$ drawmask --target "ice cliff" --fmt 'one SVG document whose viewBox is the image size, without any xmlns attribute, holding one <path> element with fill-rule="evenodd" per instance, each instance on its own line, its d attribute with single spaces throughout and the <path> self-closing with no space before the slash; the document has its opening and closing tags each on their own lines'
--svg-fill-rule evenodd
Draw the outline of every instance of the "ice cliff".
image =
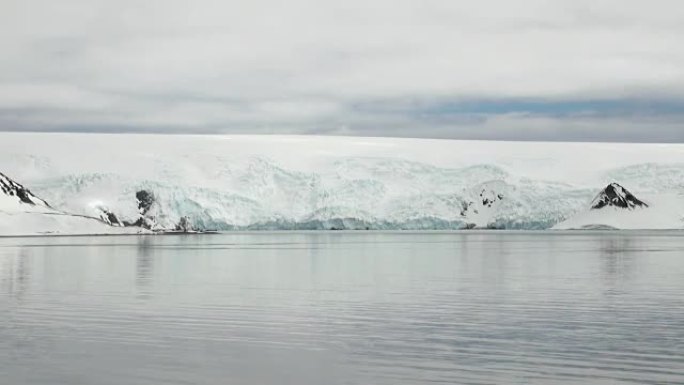
<svg viewBox="0 0 684 385">
<path fill-rule="evenodd" d="M 261 229 L 452 229 L 475 228 L 517 229 L 549 229 L 585 212 L 605 201 L 640 206 L 622 186 L 626 186 L 649 205 L 647 213 L 660 210 L 662 196 L 673 216 L 680 215 L 679 203 L 684 184 L 684 145 L 540 143 L 288 136 L 230 136 L 35 134 L 1 133 L 0 165 L 57 210 L 97 218 L 117 228 L 131 224 L 150 229 L 186 228 L 224 230 Z M 600 200 L 595 194 L 605 185 L 614 186 Z M 681 217 L 669 226 L 682 229 Z"/>
</svg>

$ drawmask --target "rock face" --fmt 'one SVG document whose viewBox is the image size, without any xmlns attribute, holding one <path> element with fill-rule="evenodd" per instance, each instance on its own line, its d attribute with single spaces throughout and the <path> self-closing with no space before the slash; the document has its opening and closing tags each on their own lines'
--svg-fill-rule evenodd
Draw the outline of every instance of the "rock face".
<svg viewBox="0 0 684 385">
<path fill-rule="evenodd" d="M 99 212 L 99 218 L 104 222 L 112 226 L 120 226 L 118 227 L 124 226 L 124 225 L 115 214 L 105 207 L 102 207 Z"/>
<path fill-rule="evenodd" d="M 592 210 L 598 210 L 607 207 L 614 207 L 632 210 L 638 208 L 645 208 L 649 205 L 640 200 L 618 183 L 611 183 L 598 194 L 592 202 L 591 207 Z"/>
<path fill-rule="evenodd" d="M 179 222 L 176 226 L 175 230 L 177 231 L 184 232 L 193 232 L 194 230 L 193 226 L 188 217 L 184 216 L 182 217 L 181 217 Z"/>
<path fill-rule="evenodd" d="M 18 203 L 29 204 L 27 205 L 50 207 L 50 205 L 45 201 L 35 196 L 31 191 L 20 184 L 14 181 L 1 172 L 0 174 L 0 189 L 3 194 L 9 197 L 15 197 Z"/>
<path fill-rule="evenodd" d="M 150 230 L 155 229 L 157 225 L 155 218 L 151 213 L 152 206 L 155 204 L 156 200 L 154 193 L 147 190 L 140 190 L 136 192 L 136 197 L 139 215 L 135 221 L 123 221 L 123 225 L 127 227 L 139 227 Z"/>
<path fill-rule="evenodd" d="M 140 214 L 144 216 L 149 211 L 156 200 L 154 194 L 147 190 L 140 190 L 136 192 L 136 198 L 138 203 L 138 207 Z"/>
</svg>

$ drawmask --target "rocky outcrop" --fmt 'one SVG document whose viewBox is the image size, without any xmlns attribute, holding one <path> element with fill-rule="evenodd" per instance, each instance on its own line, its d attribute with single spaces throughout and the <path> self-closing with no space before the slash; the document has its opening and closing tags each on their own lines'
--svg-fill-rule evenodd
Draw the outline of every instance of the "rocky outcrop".
<svg viewBox="0 0 684 385">
<path fill-rule="evenodd" d="M 31 205 L 34 206 L 42 206 L 50 208 L 50 205 L 45 201 L 36 196 L 28 189 L 22 185 L 14 181 L 1 172 L 0 174 L 0 191 L 7 196 L 16 199 L 18 203 Z"/>
<path fill-rule="evenodd" d="M 120 227 L 125 225 L 118 217 L 118 216 L 105 206 L 101 205 L 94 206 L 94 210 L 98 215 L 99 219 L 108 224 L 112 226 L 116 226 Z"/>
<path fill-rule="evenodd" d="M 490 181 L 478 185 L 465 195 L 471 197 L 461 202 L 461 206 L 460 215 L 466 224 L 466 229 L 475 228 L 493 228 L 498 210 L 505 198 L 503 191 L 509 191 L 508 186 L 502 181 Z"/>
<path fill-rule="evenodd" d="M 180 218 L 179 223 L 175 226 L 175 231 L 184 232 L 193 232 L 195 231 L 189 218 L 185 216 L 184 216 Z"/>
<path fill-rule="evenodd" d="M 607 207 L 615 207 L 625 209 L 645 208 L 649 206 L 648 204 L 635 197 L 634 195 L 618 183 L 611 183 L 598 194 L 592 202 L 591 207 L 592 210 L 598 210 Z"/>
<path fill-rule="evenodd" d="M 157 202 L 153 192 L 148 190 L 138 190 L 135 195 L 139 214 L 138 218 L 132 221 L 123 221 L 123 225 L 129 227 L 140 227 L 145 229 L 152 230 L 157 227 L 157 223 L 152 211 L 153 205 Z"/>
<path fill-rule="evenodd" d="M 156 200 L 154 193 L 150 191 L 146 190 L 140 190 L 136 192 L 136 197 L 138 204 L 138 209 L 141 215 L 145 215 L 149 212 Z"/>
</svg>

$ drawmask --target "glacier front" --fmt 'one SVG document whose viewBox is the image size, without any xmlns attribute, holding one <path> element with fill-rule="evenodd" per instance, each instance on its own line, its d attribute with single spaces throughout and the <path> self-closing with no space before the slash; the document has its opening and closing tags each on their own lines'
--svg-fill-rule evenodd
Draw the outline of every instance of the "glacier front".
<svg viewBox="0 0 684 385">
<path fill-rule="evenodd" d="M 204 230 L 285 229 L 460 229 L 465 228 L 548 229 L 584 211 L 602 187 L 615 181 L 652 200 L 665 195 L 672 228 L 684 228 L 682 196 L 684 189 L 684 144 L 541 143 L 304 136 L 213 136 L 118 134 L 0 133 L 0 171 L 12 176 L 57 210 L 101 219 L 109 224 L 114 217 L 118 224 L 140 222 L 142 214 L 151 228 L 173 229 L 180 223 Z M 154 198 L 141 215 L 140 192 Z"/>
</svg>

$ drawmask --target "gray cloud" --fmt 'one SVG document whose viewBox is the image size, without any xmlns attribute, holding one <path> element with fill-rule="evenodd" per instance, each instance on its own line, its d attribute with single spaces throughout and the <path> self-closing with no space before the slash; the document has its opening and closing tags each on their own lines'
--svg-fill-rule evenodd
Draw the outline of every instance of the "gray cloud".
<svg viewBox="0 0 684 385">
<path fill-rule="evenodd" d="M 145 1 L 77 0 L 62 2 L 42 0 L 7 0 L 0 5 L 0 50 L 0 130 L 136 131 L 155 132 L 305 133 L 503 139 L 658 141 L 684 141 L 684 50 L 680 41 L 684 33 L 684 5 L 679 1 L 478 1 L 386 0 L 312 1 Z M 634 100 L 675 107 L 653 111 L 614 108 L 633 105 Z M 503 99 L 519 107 L 486 110 Z M 569 103 L 581 103 L 582 109 L 566 110 Z M 525 101 L 544 102 L 545 109 Z"/>
</svg>

